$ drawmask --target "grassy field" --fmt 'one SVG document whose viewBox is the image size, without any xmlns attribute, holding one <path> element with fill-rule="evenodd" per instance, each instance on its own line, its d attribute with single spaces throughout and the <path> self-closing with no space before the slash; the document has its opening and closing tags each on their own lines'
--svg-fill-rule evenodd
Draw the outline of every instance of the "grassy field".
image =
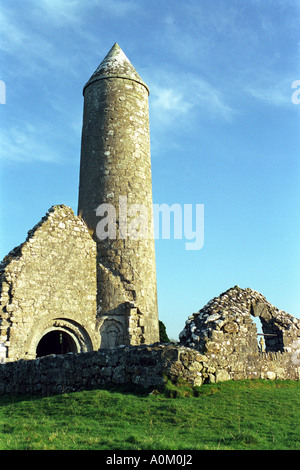
<svg viewBox="0 0 300 470">
<path fill-rule="evenodd" d="M 118 391 L 99 390 L 79 392 L 44 398 L 8 397 L 0 398 L 0 450 L 185 450 L 291 450 L 300 449 L 300 382 L 284 381 L 265 381 L 255 380 L 204 385 L 193 391 L 185 386 L 168 386 L 164 392 L 140 395 L 136 393 L 122 393 Z"/>
</svg>

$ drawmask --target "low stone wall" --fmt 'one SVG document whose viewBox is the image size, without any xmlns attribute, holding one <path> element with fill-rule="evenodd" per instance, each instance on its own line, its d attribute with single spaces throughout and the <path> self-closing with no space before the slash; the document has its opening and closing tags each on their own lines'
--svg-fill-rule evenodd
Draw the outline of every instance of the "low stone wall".
<svg viewBox="0 0 300 470">
<path fill-rule="evenodd" d="M 47 395 L 89 389 L 116 384 L 124 385 L 131 384 L 146 389 L 154 389 L 164 384 L 167 379 L 176 380 L 179 376 L 191 384 L 199 385 L 203 382 L 201 372 L 205 367 L 200 354 L 194 350 L 169 344 L 155 344 L 150 346 L 120 346 L 116 348 L 76 354 L 70 353 L 63 355 L 54 355 L 32 360 L 21 360 L 0 365 L 0 394 L 32 394 Z"/>
<path fill-rule="evenodd" d="M 209 382 L 215 382 L 231 380 L 256 379 L 267 379 L 272 380 L 276 379 L 283 380 L 300 380 L 300 363 L 297 352 L 295 356 L 287 352 L 283 353 L 279 352 L 275 353 L 263 353 L 255 355 L 246 355 L 242 356 L 238 354 L 233 354 L 228 357 L 224 356 L 210 357 L 212 358 L 205 357 L 209 365 L 208 369 L 208 378 L 204 381 Z"/>
<path fill-rule="evenodd" d="M 122 385 L 133 385 L 139 387 L 143 390 L 152 390 L 161 386 L 168 380 L 176 382 L 179 378 L 194 386 L 233 379 L 250 379 L 254 378 L 279 379 L 289 379 L 298 380 L 300 369 L 292 365 L 290 353 L 262 353 L 257 356 L 245 357 L 243 362 L 235 361 L 233 357 L 229 368 L 227 363 L 217 365 L 212 360 L 193 349 L 177 345 L 157 343 L 149 346 L 144 345 L 134 346 L 120 346 L 116 348 L 76 354 L 54 355 L 32 360 L 21 360 L 14 362 L 0 364 L 0 394 L 16 394 L 49 395 L 90 389 L 117 384 Z"/>
</svg>

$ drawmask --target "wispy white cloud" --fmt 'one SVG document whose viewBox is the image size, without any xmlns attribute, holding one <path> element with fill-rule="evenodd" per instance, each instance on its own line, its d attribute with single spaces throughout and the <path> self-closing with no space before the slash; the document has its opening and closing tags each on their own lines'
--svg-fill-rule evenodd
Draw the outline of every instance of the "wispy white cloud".
<svg viewBox="0 0 300 470">
<path fill-rule="evenodd" d="M 1 129 L 0 136 L 1 141 L 0 156 L 0 161 L 18 162 L 29 163 L 37 161 L 52 163 L 57 163 L 62 160 L 62 157 L 57 150 L 53 150 L 58 147 L 52 145 L 49 130 L 42 125 L 38 126 L 35 126 L 30 123 L 25 123 L 21 125 L 16 125 L 6 129 Z M 46 135 L 49 139 L 44 140 Z"/>
<path fill-rule="evenodd" d="M 261 78 L 259 81 L 254 81 L 245 85 L 245 92 L 257 100 L 261 101 L 268 105 L 279 107 L 286 106 L 290 106 L 292 92 L 291 88 L 293 79 L 290 77 L 282 77 L 278 75 L 272 75 L 266 70 L 264 74 L 260 74 Z"/>
<path fill-rule="evenodd" d="M 22 23 L 21 19 L 14 15 L 12 10 L 8 8 L 2 8 L 0 15 L 1 31 L 0 46 L 0 50 L 8 55 L 11 59 L 20 73 L 24 76 L 32 76 L 39 72 L 43 73 L 51 67 L 65 67 L 68 62 L 67 58 L 62 56 L 57 48 L 52 41 L 43 34 L 43 31 L 38 30 L 34 31 L 30 28 L 26 22 Z M 11 75 L 17 71 L 11 68 L 5 71 L 6 75 Z"/>
<path fill-rule="evenodd" d="M 211 84 L 204 80 L 196 79 L 194 87 L 196 100 L 200 109 L 200 110 L 204 110 L 209 114 L 210 114 L 214 117 L 218 117 L 223 119 L 227 121 L 231 121 L 236 111 L 230 105 L 226 103 L 226 100 L 224 94 L 221 89 L 221 86 L 217 87 Z"/>
<path fill-rule="evenodd" d="M 183 93 L 185 105 L 194 93 L 193 108 L 207 109 L 209 113 L 229 119 L 234 115 L 234 102 L 242 106 L 243 98 L 247 95 L 271 105 L 282 106 L 290 104 L 290 88 L 292 80 L 299 77 L 290 77 L 295 67 L 292 62 L 286 60 L 288 43 L 290 39 L 289 47 L 296 49 L 297 41 L 293 44 L 292 39 L 293 31 L 296 39 L 299 26 L 300 6 L 293 0 L 253 0 L 253 2 L 232 1 L 225 5 L 221 1 L 217 11 L 204 2 L 190 2 L 182 12 L 183 18 L 173 13 L 166 13 L 163 22 L 163 41 L 168 52 L 181 69 L 193 71 L 194 76 L 206 77 L 189 81 L 190 93 Z M 220 76 L 220 84 L 216 84 L 215 76 Z M 280 14 L 274 14 L 275 4 Z M 285 38 L 282 42 L 280 38 Z"/>
<path fill-rule="evenodd" d="M 268 87 L 264 88 L 255 88 L 249 87 L 247 90 L 249 94 L 253 96 L 256 99 L 264 102 L 271 105 L 278 106 L 283 106 L 290 105 L 290 101 L 291 93 L 289 89 L 287 97 L 287 90 L 277 89 Z"/>
<path fill-rule="evenodd" d="M 123 16 L 130 12 L 138 10 L 140 7 L 139 2 L 132 0 L 93 0 L 94 5 L 99 7 L 103 9 L 105 11 L 116 16 Z"/>
<path fill-rule="evenodd" d="M 86 2 L 79 0 L 28 0 L 23 8 L 17 8 L 9 2 L 1 6 L 0 17 L 1 30 L 0 43 L 0 51 L 4 52 L 9 58 L 10 66 L 7 76 L 16 72 L 12 70 L 14 66 L 20 70 L 24 76 L 32 76 L 50 70 L 64 69 L 70 74 L 78 73 L 79 65 L 85 58 L 87 51 L 83 51 L 80 46 L 80 38 L 84 38 L 84 41 L 91 40 L 99 46 L 99 37 L 89 29 L 90 15 L 97 16 L 121 17 L 139 8 L 139 4 L 132 0 L 90 0 Z M 69 39 L 75 33 L 79 41 L 71 43 Z"/>
<path fill-rule="evenodd" d="M 93 10 L 98 13 L 104 12 L 117 17 L 123 16 L 130 12 L 139 8 L 139 3 L 133 0 L 90 0 L 87 2 L 80 0 L 31 0 L 32 4 L 35 8 L 35 13 L 40 16 L 44 14 L 44 22 L 46 19 L 48 23 L 52 23 L 58 26 L 64 26 L 72 24 L 75 26 L 82 24 L 90 11 Z"/>
<path fill-rule="evenodd" d="M 28 38 L 28 34 L 17 25 L 13 17 L 12 12 L 5 8 L 1 7 L 0 14 L 1 33 L 0 40 L 0 50 L 10 53 L 20 49 Z"/>
<path fill-rule="evenodd" d="M 33 7 L 35 7 L 35 14 L 39 16 L 43 15 L 43 20 L 49 23 L 53 23 L 57 25 L 64 26 L 68 24 L 77 24 L 81 23 L 82 19 L 82 15 L 83 9 L 87 7 L 88 3 L 77 0 L 33 0 L 32 3 Z"/>
<path fill-rule="evenodd" d="M 151 97 L 149 102 L 156 121 L 169 123 L 176 121 L 177 118 L 188 113 L 198 119 L 201 115 L 206 117 L 219 118 L 230 122 L 236 112 L 226 101 L 221 90 L 212 85 L 205 80 L 190 74 L 181 74 L 175 73 L 162 78 L 162 73 L 159 80 L 148 80 L 152 83 L 147 82 L 150 87 Z"/>
<path fill-rule="evenodd" d="M 152 105 L 155 111 L 169 114 L 173 118 L 179 114 L 185 114 L 192 106 L 190 102 L 185 99 L 184 95 L 181 90 L 176 89 L 172 88 L 168 88 L 157 86 L 152 86 L 152 92 L 153 98 Z"/>
</svg>

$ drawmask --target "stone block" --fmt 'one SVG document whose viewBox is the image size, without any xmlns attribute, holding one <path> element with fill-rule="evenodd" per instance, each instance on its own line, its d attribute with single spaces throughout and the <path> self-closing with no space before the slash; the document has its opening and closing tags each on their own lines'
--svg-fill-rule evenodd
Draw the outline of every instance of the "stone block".
<svg viewBox="0 0 300 470">
<path fill-rule="evenodd" d="M 230 376 L 227 370 L 221 369 L 216 371 L 215 376 L 216 382 L 221 382 L 230 380 Z"/>
</svg>

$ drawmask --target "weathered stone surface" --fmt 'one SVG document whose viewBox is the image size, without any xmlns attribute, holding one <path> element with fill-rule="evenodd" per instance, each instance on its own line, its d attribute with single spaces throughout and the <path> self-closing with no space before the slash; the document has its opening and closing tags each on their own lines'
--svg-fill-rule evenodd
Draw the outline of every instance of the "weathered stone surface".
<svg viewBox="0 0 300 470">
<path fill-rule="evenodd" d="M 114 346 L 125 344 L 137 345 L 143 343 L 149 344 L 159 340 L 154 236 L 152 229 L 152 189 L 148 100 L 149 90 L 119 46 L 115 44 L 84 87 L 84 110 L 82 135 L 78 212 L 83 218 L 93 233 L 98 246 L 97 269 L 98 286 L 97 309 L 101 339 L 101 347 Z M 104 239 L 100 239 L 98 229 L 102 219 L 95 210 L 102 204 L 109 204 L 112 208 L 114 221 L 111 226 L 117 229 Z M 141 225 L 138 233 L 135 229 L 136 224 L 144 210 L 147 232 L 144 236 Z"/>
<path fill-rule="evenodd" d="M 227 370 L 219 369 L 221 370 L 217 370 L 215 376 L 215 382 L 228 381 L 230 378 L 230 376 Z"/>
<path fill-rule="evenodd" d="M 268 302 L 263 295 L 251 289 L 243 289 L 235 286 L 207 303 L 200 311 L 188 317 L 185 327 L 180 334 L 181 345 L 197 349 L 205 357 L 209 365 L 215 367 L 215 373 L 210 373 L 209 380 L 214 381 L 248 378 L 266 378 L 270 379 L 283 378 L 299 379 L 300 365 L 300 320 L 275 307 Z M 259 347 L 257 340 L 257 332 L 256 325 L 252 322 L 251 315 L 259 317 L 261 321 L 265 345 Z"/>
<path fill-rule="evenodd" d="M 1 357 L 2 361 L 17 360 L 21 358 L 35 358 L 39 342 L 43 336 L 54 331 L 69 339 L 69 351 L 78 352 L 99 349 L 99 334 L 96 323 L 96 246 L 84 222 L 67 206 L 60 205 L 52 207 L 38 224 L 29 232 L 26 241 L 7 255 L 0 265 L 0 327 Z"/>
<path fill-rule="evenodd" d="M 48 356 L 34 360 L 21 360 L 0 365 L 0 394 L 8 393 L 19 394 L 30 393 L 35 394 L 55 394 L 116 384 L 133 384 L 144 389 L 151 389 L 159 387 L 169 380 L 175 382 L 180 377 L 192 385 L 201 385 L 203 381 L 203 373 L 207 368 L 197 351 L 170 344 L 155 344 L 150 346 L 122 346 L 112 349 L 102 349 L 94 352 L 54 356 Z"/>
</svg>

